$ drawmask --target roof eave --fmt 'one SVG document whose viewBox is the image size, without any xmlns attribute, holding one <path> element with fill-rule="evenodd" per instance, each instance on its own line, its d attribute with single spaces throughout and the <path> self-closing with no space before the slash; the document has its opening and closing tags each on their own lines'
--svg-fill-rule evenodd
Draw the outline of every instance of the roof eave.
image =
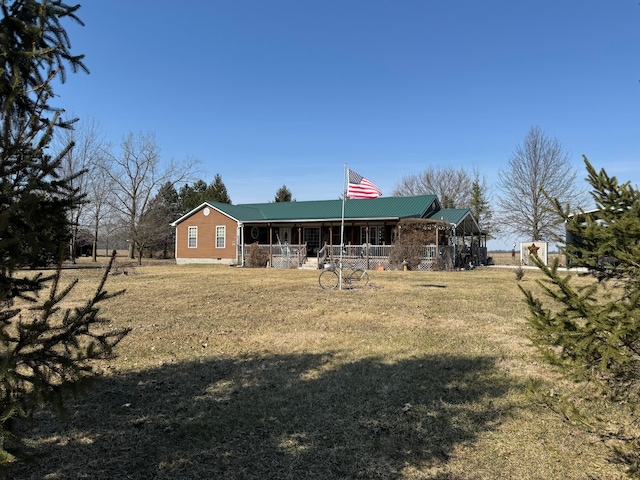
<svg viewBox="0 0 640 480">
<path fill-rule="evenodd" d="M 305 223 L 338 222 L 342 222 L 342 218 L 338 217 L 339 218 L 326 217 L 328 218 L 308 219 L 301 219 L 297 218 L 285 219 L 276 219 L 254 220 L 246 220 L 242 223 L 258 223 L 262 224 L 275 223 Z M 345 217 L 343 221 L 396 221 L 403 217 Z M 405 218 L 411 218 L 410 216 Z"/>
<path fill-rule="evenodd" d="M 175 221 L 170 224 L 171 226 L 176 227 L 180 223 L 186 219 L 191 216 L 204 207 L 207 206 L 237 222 L 241 221 L 232 215 L 227 212 L 221 210 L 214 205 L 207 201 L 206 201 L 201 204 L 190 211 Z"/>
</svg>

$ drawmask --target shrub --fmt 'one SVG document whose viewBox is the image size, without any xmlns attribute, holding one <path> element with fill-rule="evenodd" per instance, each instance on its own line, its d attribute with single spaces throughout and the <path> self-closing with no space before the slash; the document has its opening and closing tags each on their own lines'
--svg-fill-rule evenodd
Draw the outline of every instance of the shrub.
<svg viewBox="0 0 640 480">
<path fill-rule="evenodd" d="M 423 257 L 423 246 L 430 244 L 434 244 L 436 239 L 436 230 L 440 222 L 429 221 L 417 219 L 400 220 L 396 232 L 396 238 L 391 250 L 389 260 L 392 268 L 402 268 L 405 262 L 409 269 L 417 269 Z"/>
<path fill-rule="evenodd" d="M 250 246 L 249 254 L 247 260 L 247 265 L 252 268 L 265 268 L 269 260 L 269 256 L 268 252 L 264 249 L 256 242 Z"/>
<path fill-rule="evenodd" d="M 422 234 L 418 231 L 409 231 L 404 233 L 392 246 L 389 258 L 389 262 L 393 268 L 402 268 L 405 263 L 409 269 L 414 270 L 418 269 L 422 256 L 422 251 L 424 243 Z"/>
</svg>

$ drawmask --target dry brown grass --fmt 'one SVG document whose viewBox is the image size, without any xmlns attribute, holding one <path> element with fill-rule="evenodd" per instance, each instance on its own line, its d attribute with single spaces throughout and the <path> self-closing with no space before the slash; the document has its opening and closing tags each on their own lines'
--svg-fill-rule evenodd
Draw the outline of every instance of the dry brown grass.
<svg viewBox="0 0 640 480">
<path fill-rule="evenodd" d="M 520 262 L 520 256 L 519 252 L 517 252 L 514 259 L 510 252 L 490 252 L 488 256 L 492 257 L 494 264 L 500 266 L 505 266 L 518 265 Z M 549 253 L 548 258 L 548 262 L 550 266 L 556 257 L 559 261 L 559 266 L 563 267 L 566 266 L 566 262 L 564 256 L 558 253 Z"/>
<path fill-rule="evenodd" d="M 621 478 L 620 471 L 606 463 L 606 449 L 597 440 L 568 425 L 532 401 L 524 385 L 530 376 L 547 378 L 549 371 L 536 361 L 525 332 L 526 307 L 511 268 L 486 268 L 457 272 L 414 272 L 372 271 L 369 288 L 350 291 L 326 291 L 318 288 L 317 272 L 204 266 L 153 266 L 149 263 L 131 274 L 111 277 L 109 289 L 126 288 L 128 293 L 109 302 L 102 311 L 118 326 L 131 326 L 134 331 L 118 346 L 118 358 L 98 366 L 104 373 L 89 392 L 69 402 L 70 418 L 65 424 L 42 412 L 30 437 L 37 445 L 51 449 L 50 456 L 36 465 L 17 465 L 10 477 L 18 479 L 121 478 L 142 479 L 482 479 Z M 100 270 L 82 269 L 64 273 L 81 278 L 79 297 L 94 289 Z M 539 272 L 528 271 L 521 283 L 533 288 Z"/>
</svg>

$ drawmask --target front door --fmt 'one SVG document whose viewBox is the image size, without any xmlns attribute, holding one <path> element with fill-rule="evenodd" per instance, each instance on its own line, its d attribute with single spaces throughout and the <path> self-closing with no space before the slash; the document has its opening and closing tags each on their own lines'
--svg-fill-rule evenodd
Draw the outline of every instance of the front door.
<svg viewBox="0 0 640 480">
<path fill-rule="evenodd" d="M 291 244 L 291 227 L 279 227 L 278 240 L 280 244 Z"/>
<path fill-rule="evenodd" d="M 315 255 L 320 248 L 320 227 L 303 227 L 303 243 L 306 243 L 307 247 L 307 253 Z"/>
</svg>

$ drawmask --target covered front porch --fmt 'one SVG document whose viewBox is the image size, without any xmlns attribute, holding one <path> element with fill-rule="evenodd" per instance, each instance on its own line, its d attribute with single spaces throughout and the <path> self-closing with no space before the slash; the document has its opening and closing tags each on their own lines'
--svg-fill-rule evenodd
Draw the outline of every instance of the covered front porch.
<svg viewBox="0 0 640 480">
<path fill-rule="evenodd" d="M 382 269 L 398 269 L 403 267 L 391 261 L 393 245 L 398 233 L 398 222 L 378 222 L 347 221 L 344 226 L 337 222 L 296 223 L 282 224 L 273 223 L 265 224 L 247 224 L 239 227 L 238 256 L 238 263 L 244 266 L 251 246 L 256 244 L 267 252 L 269 257 L 269 266 L 276 268 L 322 268 L 325 263 L 334 262 L 342 258 L 344 263 L 367 270 Z M 487 263 L 486 237 L 473 229 L 465 230 L 469 225 L 463 224 L 459 226 L 443 221 L 438 221 L 439 227 L 435 229 L 434 243 L 423 246 L 420 254 L 422 259 L 418 266 L 418 270 L 451 270 L 457 268 L 468 268 Z M 343 238 L 343 246 L 341 250 L 341 238 Z"/>
</svg>

